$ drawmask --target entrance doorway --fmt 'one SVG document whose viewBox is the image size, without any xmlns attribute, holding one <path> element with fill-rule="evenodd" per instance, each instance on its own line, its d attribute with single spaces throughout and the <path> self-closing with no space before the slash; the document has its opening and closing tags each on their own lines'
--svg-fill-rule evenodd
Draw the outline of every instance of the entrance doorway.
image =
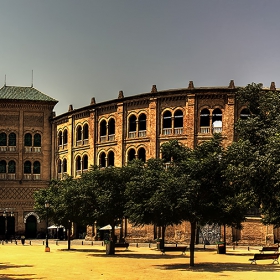
<svg viewBox="0 0 280 280">
<path fill-rule="evenodd" d="M 26 238 L 36 238 L 37 234 L 37 220 L 35 216 L 32 215 L 30 216 L 26 219 L 25 230 L 25 234 Z"/>
</svg>

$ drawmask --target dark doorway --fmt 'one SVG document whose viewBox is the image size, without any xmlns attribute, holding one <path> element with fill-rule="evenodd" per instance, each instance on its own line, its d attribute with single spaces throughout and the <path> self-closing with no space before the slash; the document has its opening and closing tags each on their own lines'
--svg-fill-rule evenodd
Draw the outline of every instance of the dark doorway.
<svg viewBox="0 0 280 280">
<path fill-rule="evenodd" d="M 28 217 L 26 221 L 25 228 L 25 234 L 26 238 L 36 238 L 37 234 L 37 220 L 35 216 L 32 215 Z"/>
</svg>

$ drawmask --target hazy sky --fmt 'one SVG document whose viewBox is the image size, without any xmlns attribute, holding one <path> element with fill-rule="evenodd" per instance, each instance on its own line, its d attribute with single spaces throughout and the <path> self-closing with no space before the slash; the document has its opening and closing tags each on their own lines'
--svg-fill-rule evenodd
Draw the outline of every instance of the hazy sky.
<svg viewBox="0 0 280 280">
<path fill-rule="evenodd" d="M 99 102 L 117 98 L 119 90 L 123 90 L 125 96 L 149 92 L 153 84 L 157 85 L 158 90 L 187 87 L 190 80 L 194 80 L 194 86 L 227 86 L 232 78 L 236 85 L 243 86 L 251 82 L 262 83 L 268 87 L 273 80 L 280 89 L 280 15 L 280 0 L 96 0 L 0 0 L 1 7 L 0 26 L 0 86 L 4 85 L 6 76 L 6 85 L 30 86 L 33 72 L 34 87 L 59 101 L 55 108 L 57 115 L 68 111 L 69 104 L 73 105 L 74 109 L 88 105 L 93 96 Z"/>
</svg>

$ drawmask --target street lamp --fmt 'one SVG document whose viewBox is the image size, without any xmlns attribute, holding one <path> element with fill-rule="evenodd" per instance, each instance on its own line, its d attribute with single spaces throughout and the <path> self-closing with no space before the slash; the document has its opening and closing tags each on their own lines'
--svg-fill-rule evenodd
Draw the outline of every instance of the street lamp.
<svg viewBox="0 0 280 280">
<path fill-rule="evenodd" d="M 8 222 L 7 220 L 8 216 L 13 217 L 14 215 L 15 214 L 11 211 L 9 214 L 8 209 L 9 208 L 5 208 L 3 214 L 4 219 L 5 217 L 5 241 L 7 244 L 8 240 Z"/>
<path fill-rule="evenodd" d="M 48 213 L 50 205 L 48 201 L 46 199 L 45 203 L 46 213 L 46 241 L 45 248 L 45 252 L 50 252 L 50 249 L 48 245 Z"/>
</svg>

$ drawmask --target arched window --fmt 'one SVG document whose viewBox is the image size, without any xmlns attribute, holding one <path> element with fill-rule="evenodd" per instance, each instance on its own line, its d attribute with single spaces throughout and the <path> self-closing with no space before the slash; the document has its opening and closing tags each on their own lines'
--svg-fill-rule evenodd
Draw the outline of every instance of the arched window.
<svg viewBox="0 0 280 280">
<path fill-rule="evenodd" d="M 30 161 L 26 161 L 25 163 L 24 161 L 24 174 L 31 174 L 31 162 Z"/>
<path fill-rule="evenodd" d="M 107 140 L 107 124 L 105 120 L 102 120 L 100 123 L 100 142 L 103 142 Z"/>
<path fill-rule="evenodd" d="M 63 144 L 67 144 L 68 142 L 68 132 L 66 128 L 63 132 Z"/>
<path fill-rule="evenodd" d="M 242 109 L 242 110 L 240 114 L 240 119 L 245 120 L 249 118 L 250 116 L 250 111 L 246 108 Z"/>
<path fill-rule="evenodd" d="M 26 133 L 24 137 L 24 145 L 28 147 L 31 147 L 32 145 L 32 135 L 30 133 Z"/>
<path fill-rule="evenodd" d="M 89 137 L 89 133 L 88 124 L 84 124 L 83 129 L 83 138 L 84 142 L 86 139 L 87 141 Z"/>
<path fill-rule="evenodd" d="M 206 133 L 206 134 L 210 133 L 210 114 L 209 110 L 205 108 L 206 109 L 201 110 L 200 115 L 200 133 Z"/>
<path fill-rule="evenodd" d="M 131 115 L 129 118 L 129 127 L 128 125 L 129 138 L 135 138 L 136 136 L 136 117 L 135 115 Z"/>
<path fill-rule="evenodd" d="M 2 132 L 1 134 L 0 132 L 0 146 L 7 146 L 7 137 L 6 133 Z"/>
<path fill-rule="evenodd" d="M 40 162 L 39 161 L 35 161 L 33 165 L 33 174 L 40 174 Z"/>
<path fill-rule="evenodd" d="M 34 147 L 41 147 L 41 135 L 38 133 L 37 132 L 34 136 Z"/>
<path fill-rule="evenodd" d="M 76 145 L 78 146 L 82 145 L 82 127 L 80 126 L 78 126 L 76 132 Z"/>
<path fill-rule="evenodd" d="M 128 152 L 128 161 L 131 161 L 135 159 L 136 157 L 136 153 L 134 149 L 130 149 Z"/>
<path fill-rule="evenodd" d="M 183 112 L 180 110 L 176 110 L 174 114 L 174 134 L 182 134 L 183 132 Z"/>
<path fill-rule="evenodd" d="M 61 167 L 62 163 L 60 159 L 59 159 L 57 165 L 57 169 L 59 174 L 61 173 L 61 169 L 62 165 Z"/>
<path fill-rule="evenodd" d="M 115 139 L 115 122 L 114 118 L 111 118 L 108 123 L 108 129 L 109 137 L 109 141 L 114 141 Z"/>
<path fill-rule="evenodd" d="M 138 151 L 138 159 L 144 161 L 142 162 L 146 162 L 146 152 L 144 148 L 140 148 Z"/>
<path fill-rule="evenodd" d="M 139 131 L 147 130 L 146 129 L 146 114 L 142 113 L 139 117 Z"/>
<path fill-rule="evenodd" d="M 213 133 L 221 133 L 222 131 L 222 111 L 218 108 L 217 108 L 213 110 L 212 117 L 212 121 Z"/>
<path fill-rule="evenodd" d="M 0 173 L 6 173 L 6 161 L 5 160 L 1 160 L 0 163 Z"/>
<path fill-rule="evenodd" d="M 59 131 L 58 136 L 58 146 L 62 146 L 63 142 L 62 133 L 63 132 Z"/>
<path fill-rule="evenodd" d="M 114 152 L 112 151 L 111 150 L 108 154 L 108 166 L 114 166 Z"/>
<path fill-rule="evenodd" d="M 80 171 L 81 169 L 81 157 L 79 156 L 77 156 L 76 161 L 76 171 Z"/>
<path fill-rule="evenodd" d="M 146 135 L 146 114 L 142 113 L 139 117 L 139 137 L 145 137 Z"/>
<path fill-rule="evenodd" d="M 62 169 L 63 173 L 67 173 L 67 160 L 65 159 L 63 159 L 63 165 Z"/>
<path fill-rule="evenodd" d="M 88 170 L 88 157 L 89 156 L 85 155 L 83 157 L 83 170 Z"/>
<path fill-rule="evenodd" d="M 12 133 L 9 134 L 9 140 L 8 145 L 11 146 L 16 146 L 16 134 L 12 132 Z"/>
<path fill-rule="evenodd" d="M 170 111 L 165 111 L 163 115 L 163 133 L 164 135 L 168 135 L 172 133 L 172 115 Z"/>
<path fill-rule="evenodd" d="M 15 161 L 11 160 L 10 162 L 9 160 L 8 167 L 8 173 L 14 174 L 15 172 L 16 174 L 16 165 Z"/>
<path fill-rule="evenodd" d="M 103 151 L 100 155 L 99 159 L 100 167 L 106 167 L 106 155 Z"/>
</svg>

